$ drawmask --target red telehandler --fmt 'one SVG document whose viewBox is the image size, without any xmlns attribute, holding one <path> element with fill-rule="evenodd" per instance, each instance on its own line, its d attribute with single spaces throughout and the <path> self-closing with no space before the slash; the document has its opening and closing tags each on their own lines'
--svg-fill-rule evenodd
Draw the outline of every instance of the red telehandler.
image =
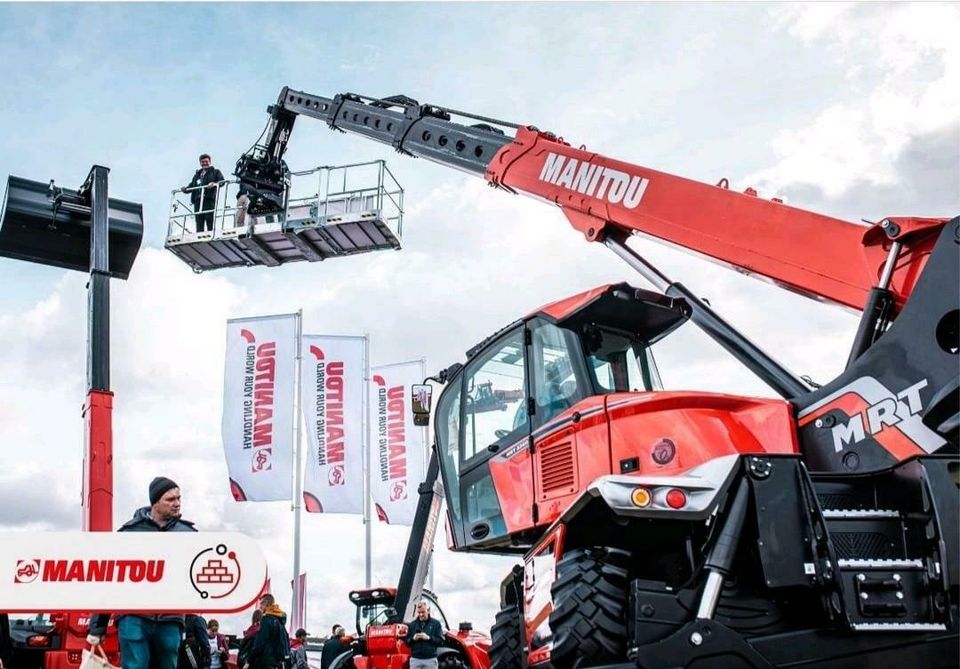
<svg viewBox="0 0 960 669">
<path fill-rule="evenodd" d="M 284 88 L 271 113 L 265 140 L 239 159 L 236 174 L 252 194 L 253 212 L 282 212 L 287 169 L 282 159 L 298 114 L 391 145 L 398 151 L 478 175 L 500 189 L 532 195 L 556 205 L 587 241 L 605 244 L 656 288 L 655 292 L 620 284 L 600 287 L 545 306 L 485 339 L 439 378 L 446 384 L 436 406 L 434 455 L 442 475 L 453 550 L 523 555 L 523 562 L 504 581 L 489 655 L 493 668 L 623 666 L 644 668 L 957 666 L 960 533 L 958 506 L 958 256 L 960 219 L 892 217 L 867 227 L 645 168 L 572 147 L 553 134 L 397 97 L 381 99 L 345 94 L 329 98 Z M 797 378 L 626 243 L 639 234 L 682 247 L 808 296 L 863 312 L 844 372 L 821 387 Z M 781 396 L 782 400 L 662 390 L 651 346 L 687 321 L 692 321 Z M 481 399 L 493 391 L 524 390 L 505 410 L 489 411 Z"/>
</svg>

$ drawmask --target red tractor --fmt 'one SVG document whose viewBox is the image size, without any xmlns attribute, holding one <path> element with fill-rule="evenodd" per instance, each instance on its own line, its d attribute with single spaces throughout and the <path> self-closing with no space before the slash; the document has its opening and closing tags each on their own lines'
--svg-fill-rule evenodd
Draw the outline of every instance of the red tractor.
<svg viewBox="0 0 960 669">
<path fill-rule="evenodd" d="M 729 190 L 724 180 L 714 187 L 574 148 L 553 134 L 397 97 L 381 99 L 345 94 L 329 98 L 284 88 L 271 113 L 267 139 L 242 157 L 235 172 L 262 209 L 283 213 L 286 144 L 298 114 L 390 145 L 399 151 L 481 176 L 498 189 L 529 194 L 556 205 L 587 241 L 604 244 L 648 281 L 655 292 L 621 284 L 600 287 L 545 306 L 487 338 L 434 380 L 447 384 L 436 405 L 433 468 L 439 465 L 446 497 L 452 550 L 513 554 L 523 561 L 504 581 L 490 649 L 491 667 L 572 669 L 618 664 L 619 668 L 956 666 L 960 593 L 960 502 L 959 487 L 960 218 L 887 218 L 873 225 L 855 224 Z M 634 236 L 662 239 L 802 294 L 863 312 L 843 373 L 821 385 L 796 376 L 746 338 L 681 283 L 672 281 L 637 251 Z M 776 400 L 663 388 L 655 355 L 656 344 L 689 320 L 782 397 Z M 516 400 L 490 401 L 519 387 L 523 391 Z"/>
<path fill-rule="evenodd" d="M 355 669 L 402 669 L 408 666 L 410 652 L 403 639 L 406 634 L 406 624 L 398 621 L 398 615 L 395 609 L 397 590 L 393 588 L 373 588 L 350 592 L 350 599 L 356 606 L 357 650 L 352 654 L 346 653 L 335 661 L 330 669 L 341 669 L 351 663 Z M 487 651 L 489 647 L 489 636 L 473 632 L 471 623 L 460 623 L 457 630 L 451 628 L 433 593 L 423 589 L 420 599 L 430 604 L 433 618 L 437 619 L 445 631 L 444 646 L 438 651 L 438 664 L 441 669 L 488 669 Z"/>
</svg>

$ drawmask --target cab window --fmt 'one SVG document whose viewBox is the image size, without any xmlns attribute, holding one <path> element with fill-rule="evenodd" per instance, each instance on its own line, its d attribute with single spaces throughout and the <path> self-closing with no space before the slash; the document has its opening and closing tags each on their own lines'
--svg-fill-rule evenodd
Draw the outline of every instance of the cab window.
<svg viewBox="0 0 960 669">
<path fill-rule="evenodd" d="M 542 323 L 533 331 L 531 360 L 532 392 L 536 405 L 534 427 L 539 427 L 570 407 L 585 396 L 577 377 L 578 366 L 575 361 L 580 352 L 579 343 L 575 334 L 568 330 L 557 327 L 549 323 Z"/>
<path fill-rule="evenodd" d="M 485 353 L 470 363 L 465 374 L 463 399 L 464 431 L 462 454 L 463 463 L 473 458 L 488 453 L 487 447 L 507 445 L 520 438 L 528 431 L 527 423 L 523 331 L 518 329 L 493 346 Z"/>
<path fill-rule="evenodd" d="M 634 392 L 660 389 L 661 385 L 650 349 L 637 339 L 618 332 L 593 327 L 585 329 L 583 339 L 588 369 L 598 392 Z"/>
<path fill-rule="evenodd" d="M 460 523 L 459 485 L 459 456 L 461 408 L 461 388 L 462 378 L 457 377 L 442 395 L 438 403 L 435 426 L 438 452 L 446 492 L 448 496 L 448 510 L 453 515 L 452 522 Z"/>
</svg>

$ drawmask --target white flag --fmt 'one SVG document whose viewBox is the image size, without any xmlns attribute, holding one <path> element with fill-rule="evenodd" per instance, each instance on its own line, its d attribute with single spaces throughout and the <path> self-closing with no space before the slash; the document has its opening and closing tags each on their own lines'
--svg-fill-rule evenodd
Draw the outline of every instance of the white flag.
<svg viewBox="0 0 960 669">
<path fill-rule="evenodd" d="M 232 494 L 237 501 L 263 501 L 290 500 L 292 496 L 292 478 L 293 440 L 298 314 L 228 320 L 223 404 L 222 435 Z"/>
<path fill-rule="evenodd" d="M 301 405 L 310 452 L 304 486 L 304 502 L 307 511 L 331 513 L 363 513 L 363 470 L 365 378 L 365 337 L 304 336 L 301 375 Z"/>
<path fill-rule="evenodd" d="M 415 514 L 418 499 L 417 488 L 425 477 L 426 429 L 414 425 L 411 407 L 411 385 L 422 383 L 425 368 L 421 361 L 374 367 L 370 386 L 371 446 L 370 467 L 371 495 L 379 520 L 396 525 L 411 525 Z"/>
</svg>

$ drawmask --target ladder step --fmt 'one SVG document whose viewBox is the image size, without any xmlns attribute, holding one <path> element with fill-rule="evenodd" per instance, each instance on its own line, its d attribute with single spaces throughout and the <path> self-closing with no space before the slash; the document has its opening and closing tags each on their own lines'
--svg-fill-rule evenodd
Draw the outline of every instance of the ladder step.
<svg viewBox="0 0 960 669">
<path fill-rule="evenodd" d="M 883 631 L 906 632 L 927 632 L 946 631 L 946 625 L 939 623 L 910 623 L 888 622 L 872 622 L 870 623 L 854 623 L 850 626 L 856 631 L 869 632 Z"/>
<path fill-rule="evenodd" d="M 839 559 L 838 564 L 841 569 L 887 569 L 920 570 L 924 569 L 924 564 L 922 560 L 918 559 Z"/>
<path fill-rule="evenodd" d="M 900 518 L 899 512 L 895 510 L 873 509 L 824 509 L 823 514 L 824 518 L 828 520 L 833 519 L 869 519 Z"/>
</svg>

